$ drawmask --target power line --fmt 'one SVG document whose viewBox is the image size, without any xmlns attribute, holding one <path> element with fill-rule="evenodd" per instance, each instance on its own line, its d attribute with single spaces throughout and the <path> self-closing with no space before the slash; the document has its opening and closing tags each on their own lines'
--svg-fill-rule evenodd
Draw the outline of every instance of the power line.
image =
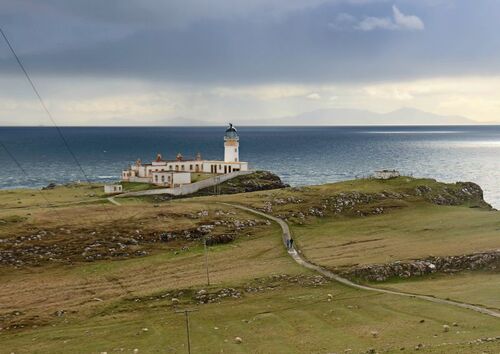
<svg viewBox="0 0 500 354">
<path fill-rule="evenodd" d="M 88 183 L 91 184 L 90 180 L 76 156 L 58 125 L 48 109 L 33 81 L 25 68 L 19 57 L 16 53 L 13 47 L 2 29 L 0 27 L 0 32 L 5 41 L 16 60 L 18 64 L 38 99 L 43 109 L 53 124 L 57 131 L 66 148 L 72 157 L 79 168 L 82 174 L 85 178 Z"/>
<path fill-rule="evenodd" d="M 9 157 L 13 160 L 15 164 L 22 172 L 26 177 L 28 177 L 28 173 L 27 172 L 22 166 L 20 163 L 2 141 L 0 141 L 0 145 L 5 151 Z M 37 190 L 42 198 L 47 202 L 48 206 L 52 204 L 41 190 Z M 54 209 L 54 211 L 59 218 L 60 216 L 58 211 Z"/>
<path fill-rule="evenodd" d="M 90 179 L 84 170 L 76 155 L 71 148 L 69 144 L 62 131 L 51 114 L 46 105 L 34 83 L 16 52 L 1 27 L 0 32 L 6 43 L 13 55 L 26 78 L 32 88 L 42 107 L 45 112 L 49 118 L 56 130 L 64 145 L 75 162 L 90 187 L 92 186 Z M 111 219 L 111 217 L 107 209 L 105 207 L 104 211 Z M 14 156 L 9 152 L 10 157 Z M 26 171 L 22 171 L 27 175 Z"/>
</svg>

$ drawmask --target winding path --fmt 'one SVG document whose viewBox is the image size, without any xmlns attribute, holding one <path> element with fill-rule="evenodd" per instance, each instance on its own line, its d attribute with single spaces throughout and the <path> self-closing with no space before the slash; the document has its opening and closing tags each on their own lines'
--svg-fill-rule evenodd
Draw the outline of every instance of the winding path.
<svg viewBox="0 0 500 354">
<path fill-rule="evenodd" d="M 299 264 L 307 268 L 318 272 L 327 277 L 350 287 L 363 290 L 407 297 L 420 299 L 440 304 L 450 305 L 475 311 L 484 314 L 498 318 L 500 318 L 500 312 L 480 306 L 466 303 L 438 298 L 428 295 L 415 294 L 372 287 L 355 283 L 334 273 L 333 272 L 322 267 L 311 263 L 304 258 L 299 254 L 295 246 L 287 252 Z M 288 224 L 283 220 L 263 212 L 247 207 L 241 205 L 229 203 L 220 203 L 247 211 L 256 214 L 273 221 L 279 224 L 283 232 L 282 236 L 284 245 L 286 245 L 291 236 L 290 230 Z"/>
<path fill-rule="evenodd" d="M 114 197 L 109 197 L 107 198 L 106 198 L 109 202 L 115 205 L 120 206 L 121 206 L 121 203 L 117 202 L 119 201 L 116 201 Z"/>
</svg>

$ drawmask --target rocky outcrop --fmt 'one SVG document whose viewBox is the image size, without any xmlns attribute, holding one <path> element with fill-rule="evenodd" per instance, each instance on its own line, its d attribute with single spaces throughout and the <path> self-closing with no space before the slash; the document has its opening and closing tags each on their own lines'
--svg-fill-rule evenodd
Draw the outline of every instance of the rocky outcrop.
<svg viewBox="0 0 500 354">
<path fill-rule="evenodd" d="M 431 187 L 424 185 L 419 186 L 415 188 L 414 193 L 417 196 L 421 196 L 432 203 L 439 205 L 458 205 L 469 204 L 470 206 L 490 208 L 492 207 L 483 200 L 483 192 L 480 186 L 471 182 L 458 182 L 453 185 L 445 185 L 444 187 L 433 190 Z"/>
<path fill-rule="evenodd" d="M 213 221 L 213 223 L 201 224 L 195 228 L 166 232 L 160 234 L 158 239 L 162 242 L 167 242 L 175 240 L 189 241 L 200 240 L 206 240 L 207 245 L 225 244 L 234 241 L 241 232 L 249 228 L 265 225 L 270 225 L 270 222 L 266 220 L 250 219 L 242 219 L 244 220 L 234 219 L 227 220 L 222 219 Z M 226 233 L 218 233 L 214 231 L 218 228 L 224 230 Z M 220 212 L 216 211 L 216 215 Z"/>
<path fill-rule="evenodd" d="M 161 244 L 174 251 L 187 250 L 191 244 L 206 242 L 210 246 L 232 242 L 238 237 L 250 234 L 254 228 L 270 225 L 270 220 L 236 218 L 235 211 L 214 210 L 216 211 L 201 210 L 197 212 L 178 214 L 164 214 L 160 211 L 151 221 L 162 220 L 163 217 L 194 220 L 192 227 L 181 227 L 171 224 L 171 229 L 159 230 L 154 221 L 146 224 L 146 219 L 138 223 L 134 220 L 126 222 L 89 225 L 82 228 L 68 228 L 56 227 L 44 229 L 25 227 L 19 236 L 5 237 L 0 238 L 0 266 L 22 267 L 27 266 L 38 266 L 48 262 L 69 264 L 82 261 L 89 262 L 104 260 L 121 259 L 146 256 L 157 248 L 156 244 Z M 4 224 L 0 222 L 0 228 Z"/>
<path fill-rule="evenodd" d="M 206 238 L 206 242 L 207 246 L 211 246 L 219 244 L 224 244 L 229 243 L 235 240 L 237 235 L 233 234 L 221 234 L 219 235 L 212 235 Z"/>
<path fill-rule="evenodd" d="M 266 277 L 253 279 L 251 282 L 236 288 L 211 288 L 198 290 L 193 288 L 172 290 L 168 292 L 155 295 L 150 295 L 142 297 L 135 297 L 127 299 L 136 303 L 156 301 L 164 299 L 170 300 L 173 307 L 180 304 L 195 303 L 201 304 L 214 303 L 219 303 L 225 299 L 242 297 L 246 294 L 252 294 L 276 290 L 294 284 L 303 287 L 311 287 L 316 288 L 329 285 L 332 282 L 327 278 L 321 275 L 311 275 L 301 274 L 297 275 L 281 274 L 275 274 Z M 327 294 L 329 299 L 333 298 L 333 294 Z"/>
<path fill-rule="evenodd" d="M 318 195 L 314 198 L 316 191 L 312 189 L 302 188 L 291 188 L 290 191 L 296 191 L 297 195 L 284 198 L 273 196 L 268 200 L 264 202 L 260 210 L 290 221 L 302 224 L 307 217 L 343 216 L 358 217 L 364 217 L 383 214 L 393 210 L 407 207 L 411 203 L 417 201 L 425 201 L 437 205 L 456 206 L 460 205 L 488 210 L 492 210 L 492 206 L 484 201 L 482 189 L 477 184 L 470 182 L 459 182 L 452 184 L 439 183 L 434 180 L 421 180 L 421 184 L 415 186 L 414 179 L 408 178 L 407 184 L 403 183 L 400 185 L 376 192 L 346 191 L 337 191 L 327 194 Z M 293 204 L 302 204 L 299 206 L 293 206 Z"/>
<path fill-rule="evenodd" d="M 276 189 L 284 188 L 289 186 L 281 181 L 280 177 L 268 171 L 257 171 L 250 174 L 237 177 L 231 179 L 218 185 L 218 188 L 221 194 L 232 194 L 258 191 Z M 214 187 L 210 187 L 201 190 L 190 196 L 213 195 L 214 193 Z"/>
<path fill-rule="evenodd" d="M 457 272 L 465 270 L 494 270 L 500 268 L 500 250 L 477 253 L 465 255 L 441 257 L 429 257 L 424 259 L 405 262 L 394 262 L 386 264 L 379 264 L 360 266 L 349 270 L 343 273 L 344 276 L 369 281 L 385 281 L 392 278 L 407 278 L 426 275 L 438 272 L 449 273 Z"/>
</svg>

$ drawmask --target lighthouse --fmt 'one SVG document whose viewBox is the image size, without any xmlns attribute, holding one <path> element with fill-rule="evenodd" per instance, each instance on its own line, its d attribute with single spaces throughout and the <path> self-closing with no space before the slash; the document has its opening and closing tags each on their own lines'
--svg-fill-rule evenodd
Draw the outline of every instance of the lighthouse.
<svg viewBox="0 0 500 354">
<path fill-rule="evenodd" d="M 225 149 L 224 156 L 224 163 L 230 163 L 239 162 L 239 137 L 236 128 L 229 122 L 229 127 L 226 129 L 224 137 L 224 145 Z"/>
<path fill-rule="evenodd" d="M 239 159 L 239 137 L 236 128 L 230 123 L 225 131 L 224 138 L 224 160 L 206 160 L 202 158 L 201 153 L 199 153 L 193 158 L 186 158 L 179 152 L 175 159 L 164 159 L 161 154 L 158 154 L 155 160 L 148 164 L 143 164 L 140 159 L 126 170 L 122 171 L 122 181 L 133 182 L 150 183 L 161 186 L 167 186 L 174 188 L 183 184 L 187 184 L 191 183 L 191 174 L 195 173 L 199 175 L 204 173 L 214 175 L 219 175 L 244 172 L 248 172 L 248 162 L 241 162 Z M 197 182 L 204 183 L 209 179 L 203 179 Z"/>
</svg>

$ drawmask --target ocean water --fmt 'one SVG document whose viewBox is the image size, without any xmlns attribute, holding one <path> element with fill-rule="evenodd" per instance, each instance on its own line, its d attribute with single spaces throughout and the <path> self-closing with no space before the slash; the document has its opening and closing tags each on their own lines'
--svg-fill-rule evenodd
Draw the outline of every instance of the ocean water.
<svg viewBox="0 0 500 354">
<path fill-rule="evenodd" d="M 417 177 L 430 177 L 449 182 L 462 181 L 473 181 L 482 186 L 487 201 L 500 208 L 500 126 L 451 126 L 385 127 L 240 127 L 240 160 L 249 162 L 252 169 L 265 169 L 276 173 L 286 182 L 292 185 L 308 185 L 345 180 L 368 175 L 377 169 L 394 168 L 405 174 Z M 118 179 L 122 170 L 139 157 L 144 162 L 149 162 L 160 152 L 164 158 L 174 158 L 179 151 L 186 157 L 192 157 L 199 151 L 206 159 L 223 159 L 223 127 L 106 127 L 69 127 L 61 129 L 89 179 L 104 182 Z M 0 127 L 0 141 L 4 143 L 25 170 L 25 175 L 0 146 L 0 188 L 39 187 L 52 182 L 63 183 L 85 179 L 61 140 L 55 128 L 41 127 Z"/>
</svg>

